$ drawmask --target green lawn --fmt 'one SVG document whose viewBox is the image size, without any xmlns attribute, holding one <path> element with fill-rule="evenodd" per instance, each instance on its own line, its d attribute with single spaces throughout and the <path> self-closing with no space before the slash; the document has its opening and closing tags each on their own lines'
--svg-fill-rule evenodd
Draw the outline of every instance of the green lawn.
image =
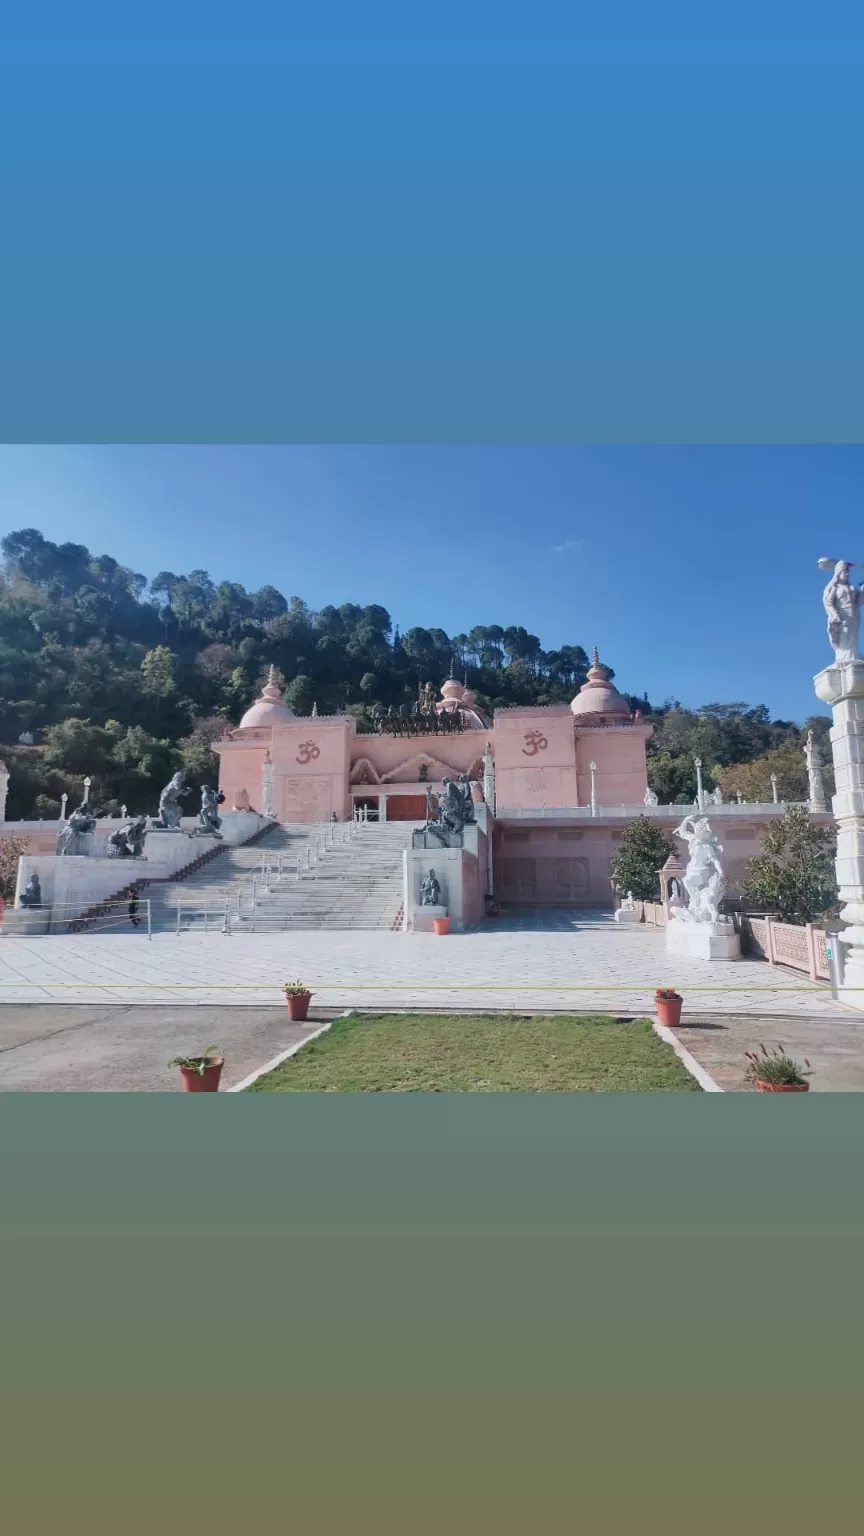
<svg viewBox="0 0 864 1536">
<path fill-rule="evenodd" d="M 331 1028 L 247 1091 L 591 1091 L 701 1091 L 669 1046 L 657 1037 L 647 1020 L 621 1022 L 598 1016 L 449 1015 L 381 1014 L 336 1019 Z"/>
</svg>

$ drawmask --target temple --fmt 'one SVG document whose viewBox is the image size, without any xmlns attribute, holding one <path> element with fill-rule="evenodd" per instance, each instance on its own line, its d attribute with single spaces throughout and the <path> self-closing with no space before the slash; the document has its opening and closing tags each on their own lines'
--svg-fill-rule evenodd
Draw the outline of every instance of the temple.
<svg viewBox="0 0 864 1536">
<path fill-rule="evenodd" d="M 468 776 L 481 790 L 486 742 L 491 744 L 495 767 L 498 813 L 559 809 L 563 811 L 596 805 L 642 805 L 647 787 L 645 743 L 652 732 L 613 685 L 596 652 L 586 682 L 569 706 L 500 709 L 491 720 L 482 713 L 472 692 L 451 675 L 435 700 L 431 688 L 423 689 L 416 711 L 379 717 L 377 732 L 360 735 L 351 716 L 295 716 L 284 702 L 273 674 L 238 726 L 213 746 L 221 759 L 220 784 L 228 805 L 262 805 L 265 764 L 272 765 L 272 815 L 285 824 L 347 818 L 358 806 L 380 821 L 422 821 L 426 812 L 426 786 L 438 790 L 444 777 Z"/>
</svg>

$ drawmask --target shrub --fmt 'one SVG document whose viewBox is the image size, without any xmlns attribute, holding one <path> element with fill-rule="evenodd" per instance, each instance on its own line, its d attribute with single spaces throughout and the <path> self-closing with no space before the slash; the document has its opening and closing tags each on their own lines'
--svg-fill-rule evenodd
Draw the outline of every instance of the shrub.
<svg viewBox="0 0 864 1536">
<path fill-rule="evenodd" d="M 762 853 L 750 860 L 747 875 L 742 888 L 746 899 L 768 910 L 775 910 L 783 921 L 801 925 L 813 922 L 828 915 L 836 904 L 837 886 L 833 866 L 834 836 L 831 830 L 814 823 L 805 807 L 791 806 L 783 817 L 765 831 L 761 841 Z"/>
<path fill-rule="evenodd" d="M 611 872 L 616 889 L 620 892 L 632 892 L 634 898 L 643 901 L 654 899 L 659 893 L 658 873 L 674 850 L 674 845 L 658 825 L 646 816 L 639 816 L 629 823 L 623 834 L 611 862 Z"/>
</svg>

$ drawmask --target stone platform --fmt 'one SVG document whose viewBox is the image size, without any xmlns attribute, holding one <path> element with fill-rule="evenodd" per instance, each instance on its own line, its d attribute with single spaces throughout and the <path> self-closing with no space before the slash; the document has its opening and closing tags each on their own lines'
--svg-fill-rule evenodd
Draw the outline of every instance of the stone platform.
<svg viewBox="0 0 864 1536">
<path fill-rule="evenodd" d="M 698 960 L 723 961 L 736 961 L 741 959 L 740 938 L 730 922 L 717 924 L 681 921 L 672 919 L 666 928 L 666 949 L 667 953 Z"/>
</svg>

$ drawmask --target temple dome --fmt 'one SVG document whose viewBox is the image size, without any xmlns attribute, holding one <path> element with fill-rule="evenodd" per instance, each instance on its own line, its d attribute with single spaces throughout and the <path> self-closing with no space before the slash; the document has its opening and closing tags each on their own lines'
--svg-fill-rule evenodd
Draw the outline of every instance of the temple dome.
<svg viewBox="0 0 864 1536">
<path fill-rule="evenodd" d="M 630 706 L 625 698 L 619 693 L 610 680 L 608 669 L 600 663 L 596 646 L 588 673 L 588 679 L 571 703 L 571 711 L 576 718 L 598 719 L 609 716 L 620 720 L 632 718 Z"/>
<path fill-rule="evenodd" d="M 263 688 L 259 697 L 246 712 L 241 720 L 239 729 L 271 727 L 290 722 L 296 718 L 294 714 L 282 699 L 281 692 L 275 682 L 274 669 L 271 665 L 267 683 Z"/>
</svg>

